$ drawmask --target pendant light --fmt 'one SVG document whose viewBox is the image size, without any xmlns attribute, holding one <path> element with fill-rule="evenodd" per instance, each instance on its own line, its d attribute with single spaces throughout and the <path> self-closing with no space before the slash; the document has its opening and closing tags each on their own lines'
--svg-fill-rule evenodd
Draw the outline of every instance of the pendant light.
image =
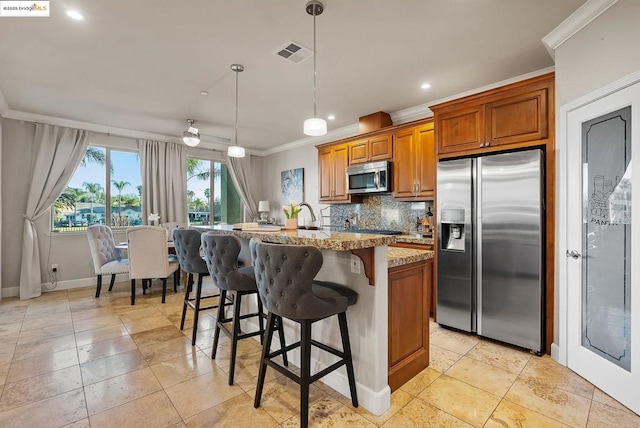
<svg viewBox="0 0 640 428">
<path fill-rule="evenodd" d="M 187 119 L 187 123 L 189 126 L 187 130 L 183 132 L 183 141 L 187 146 L 192 147 L 197 146 L 200 142 L 200 136 L 198 128 L 195 128 L 196 120 L 192 119 Z"/>
<path fill-rule="evenodd" d="M 325 120 L 318 117 L 316 105 L 316 58 L 317 54 L 316 45 L 316 16 L 322 14 L 324 7 L 320 1 L 312 0 L 306 4 L 306 9 L 307 13 L 313 16 L 313 29 L 314 33 L 313 46 L 313 67 L 314 71 L 313 78 L 313 118 L 307 119 L 304 122 L 304 126 L 303 131 L 305 135 L 314 136 L 319 136 L 327 134 L 327 124 Z"/>
<path fill-rule="evenodd" d="M 228 147 L 228 157 L 236 157 L 240 158 L 245 157 L 245 149 L 238 145 L 238 74 L 244 70 L 243 66 L 239 64 L 233 64 L 229 67 L 236 73 L 235 100 L 236 105 L 235 110 L 235 132 L 234 145 Z"/>
</svg>

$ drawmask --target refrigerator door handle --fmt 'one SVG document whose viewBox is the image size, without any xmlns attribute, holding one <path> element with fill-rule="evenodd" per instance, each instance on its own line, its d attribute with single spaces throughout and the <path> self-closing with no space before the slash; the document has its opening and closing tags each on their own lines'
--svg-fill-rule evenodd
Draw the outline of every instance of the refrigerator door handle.
<svg viewBox="0 0 640 428">
<path fill-rule="evenodd" d="M 476 158 L 473 184 L 476 197 L 473 202 L 473 207 L 475 227 L 474 229 L 475 271 L 475 282 L 476 286 L 475 291 L 476 294 L 475 299 L 476 310 L 475 312 L 476 332 L 481 335 L 482 333 L 482 299 L 483 289 L 482 285 L 483 271 L 482 258 L 483 254 L 482 247 L 482 207 L 481 203 L 482 199 L 482 157 Z"/>
</svg>

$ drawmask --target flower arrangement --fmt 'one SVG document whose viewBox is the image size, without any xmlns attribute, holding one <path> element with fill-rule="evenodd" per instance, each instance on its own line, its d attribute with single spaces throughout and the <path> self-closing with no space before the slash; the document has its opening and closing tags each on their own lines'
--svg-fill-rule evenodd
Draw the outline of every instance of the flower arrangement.
<svg viewBox="0 0 640 428">
<path fill-rule="evenodd" d="M 301 208 L 297 203 L 293 202 L 292 201 L 290 205 L 284 205 L 282 209 L 287 219 L 293 219 L 297 218 L 298 215 L 301 210 Z"/>
<path fill-rule="evenodd" d="M 159 221 L 160 217 L 158 213 L 150 213 L 149 217 L 148 215 L 148 220 L 150 225 L 155 225 L 155 222 Z"/>
</svg>

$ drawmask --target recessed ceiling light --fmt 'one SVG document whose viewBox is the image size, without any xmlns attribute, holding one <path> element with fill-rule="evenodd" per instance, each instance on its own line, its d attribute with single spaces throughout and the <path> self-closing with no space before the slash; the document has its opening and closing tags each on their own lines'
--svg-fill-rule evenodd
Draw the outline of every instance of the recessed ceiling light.
<svg viewBox="0 0 640 428">
<path fill-rule="evenodd" d="M 72 10 L 68 10 L 66 13 L 69 17 L 75 20 L 82 20 L 84 19 L 82 13 L 81 15 L 78 11 Z"/>
<path fill-rule="evenodd" d="M 428 83 L 424 83 L 421 85 L 421 89 L 428 89 L 432 86 Z"/>
<path fill-rule="evenodd" d="M 201 92 L 200 90 L 200 95 L 205 96 L 209 95 L 208 91 L 202 90 Z"/>
<path fill-rule="evenodd" d="M 335 120 L 335 115 L 331 115 L 333 114 L 327 116 L 328 121 L 329 120 Z"/>
</svg>

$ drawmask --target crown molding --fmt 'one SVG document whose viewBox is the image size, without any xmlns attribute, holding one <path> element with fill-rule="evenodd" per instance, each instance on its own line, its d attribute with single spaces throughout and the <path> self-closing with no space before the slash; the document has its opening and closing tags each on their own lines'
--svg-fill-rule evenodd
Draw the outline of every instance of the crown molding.
<svg viewBox="0 0 640 428">
<path fill-rule="evenodd" d="M 542 41 L 551 57 L 555 60 L 555 50 L 574 35 L 619 1 L 617 0 L 589 0 L 579 8 L 542 39 Z"/>
<path fill-rule="evenodd" d="M 416 120 L 429 118 L 433 116 L 433 112 L 429 109 L 429 105 L 435 105 L 489 90 L 552 72 L 556 69 L 552 66 L 543 69 L 521 75 L 488 85 L 427 103 L 390 113 L 393 125 L 398 125 Z M 310 137 L 298 140 L 272 148 L 265 150 L 259 153 L 260 156 L 266 156 L 292 149 L 310 145 L 316 145 L 328 142 L 335 141 L 357 135 L 359 131 L 359 124 L 353 124 L 328 132 L 325 136 L 319 137 Z"/>
<path fill-rule="evenodd" d="M 98 133 L 133 139 L 150 139 L 168 142 L 181 143 L 182 137 L 163 134 L 116 127 L 94 123 L 56 117 L 7 109 L 7 110 L 1 113 L 4 118 L 54 125 L 86 130 Z M 201 143 L 197 148 L 215 150 L 227 153 L 226 152 L 231 140 L 220 137 L 205 135 L 201 135 Z M 246 149 L 246 153 L 252 155 L 260 155 L 259 151 Z M 3 99 L 0 96 L 0 110 L 2 106 L 1 103 Z"/>
<path fill-rule="evenodd" d="M 330 131 L 322 137 L 309 137 L 298 140 L 271 148 L 260 152 L 259 156 L 266 156 L 301 147 L 320 144 L 354 136 L 358 134 L 359 128 L 358 124 L 352 124 Z"/>
<path fill-rule="evenodd" d="M 0 91 L 0 115 L 6 118 L 83 129 L 99 133 L 134 139 L 144 138 L 178 143 L 182 142 L 182 137 L 135 130 L 50 116 L 18 111 L 9 109 L 3 96 Z M 433 116 L 433 112 L 429 109 L 429 105 L 435 105 L 496 88 L 554 71 L 554 66 L 528 73 L 447 97 L 416 106 L 390 113 L 394 125 L 405 123 Z M 360 125 L 356 123 L 333 130 L 321 137 L 309 137 L 297 140 L 261 151 L 259 150 L 246 149 L 247 154 L 258 156 L 266 156 L 301 147 L 321 144 L 358 135 Z M 201 135 L 202 140 L 198 148 L 226 152 L 231 141 L 225 138 L 207 135 Z"/>
</svg>

